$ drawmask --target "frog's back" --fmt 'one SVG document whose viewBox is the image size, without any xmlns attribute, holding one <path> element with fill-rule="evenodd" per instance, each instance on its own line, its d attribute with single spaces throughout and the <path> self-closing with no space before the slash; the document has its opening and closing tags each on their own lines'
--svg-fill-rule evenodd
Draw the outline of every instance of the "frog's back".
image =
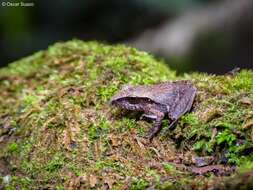
<svg viewBox="0 0 253 190">
<path fill-rule="evenodd" d="M 165 82 L 158 84 L 150 85 L 130 86 L 122 90 L 111 99 L 114 100 L 125 97 L 142 98 L 148 98 L 157 103 L 162 104 L 168 106 L 172 106 L 176 101 L 181 99 L 182 96 L 188 92 L 193 93 L 196 91 L 195 87 L 188 81 L 176 81 L 172 82 Z"/>
<path fill-rule="evenodd" d="M 171 106 L 172 105 L 181 100 L 184 96 L 193 94 L 195 95 L 196 88 L 194 87 L 190 81 L 175 81 L 173 82 L 166 82 L 155 85 L 150 86 L 149 92 L 148 93 L 148 97 L 154 101 L 162 104 Z"/>
</svg>

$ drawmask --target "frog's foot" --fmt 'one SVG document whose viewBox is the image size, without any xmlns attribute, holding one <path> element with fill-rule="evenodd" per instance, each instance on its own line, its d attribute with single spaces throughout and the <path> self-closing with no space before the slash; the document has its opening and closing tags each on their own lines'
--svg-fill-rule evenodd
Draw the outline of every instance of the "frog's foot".
<svg viewBox="0 0 253 190">
<path fill-rule="evenodd" d="M 147 139 L 149 139 L 149 141 L 153 141 L 151 140 L 158 134 L 162 127 L 161 123 L 160 125 L 157 125 L 152 128 L 151 129 L 147 135 L 146 136 Z"/>
<path fill-rule="evenodd" d="M 162 127 L 162 120 L 164 117 L 165 116 L 160 116 L 159 118 L 159 115 L 156 119 L 155 123 L 153 128 L 151 128 L 147 136 L 146 136 L 151 142 L 153 138 L 161 131 Z"/>
<path fill-rule="evenodd" d="M 167 127 L 163 134 L 164 135 L 166 135 L 171 131 L 175 129 L 177 121 L 179 120 L 177 119 L 173 119 L 175 120 L 172 120 L 168 127 L 168 129 Z"/>
<path fill-rule="evenodd" d="M 145 136 L 149 139 L 150 143 L 154 137 L 158 134 L 162 127 L 162 121 L 165 116 L 165 113 L 155 108 L 152 108 L 152 107 L 145 113 L 143 113 L 149 116 L 147 117 L 155 118 L 155 120 L 153 128 L 151 128 L 147 136 Z"/>
</svg>

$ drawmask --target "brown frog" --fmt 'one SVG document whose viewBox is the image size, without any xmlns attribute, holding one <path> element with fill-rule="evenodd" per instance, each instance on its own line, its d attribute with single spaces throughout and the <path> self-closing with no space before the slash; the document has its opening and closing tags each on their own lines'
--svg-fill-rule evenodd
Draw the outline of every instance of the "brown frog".
<svg viewBox="0 0 253 190">
<path fill-rule="evenodd" d="M 183 81 L 165 82 L 159 84 L 149 85 L 130 86 L 130 85 L 124 86 L 116 95 L 111 98 L 111 104 L 127 110 L 139 111 L 144 112 L 144 116 L 151 119 L 155 120 L 154 127 L 149 131 L 148 138 L 151 140 L 161 129 L 162 125 L 162 120 L 166 117 L 170 119 L 169 129 L 173 129 L 175 124 L 179 118 L 191 109 L 197 90 L 190 81 L 182 80 Z"/>
</svg>

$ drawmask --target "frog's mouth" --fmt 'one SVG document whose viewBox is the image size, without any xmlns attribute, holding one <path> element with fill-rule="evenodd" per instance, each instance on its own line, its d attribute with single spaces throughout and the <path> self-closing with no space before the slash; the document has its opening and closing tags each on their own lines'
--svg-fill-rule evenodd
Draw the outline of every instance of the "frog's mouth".
<svg viewBox="0 0 253 190">
<path fill-rule="evenodd" d="M 132 98 L 120 98 L 122 99 L 115 100 L 110 103 L 113 105 L 124 109 L 133 110 L 138 110 L 139 104 L 138 100 L 137 102 L 136 99 Z"/>
<path fill-rule="evenodd" d="M 126 97 L 122 98 L 115 100 L 112 101 L 111 104 L 118 107 L 129 110 L 138 111 L 143 111 L 144 108 L 148 103 L 149 105 L 150 99 L 147 100 L 147 98 L 143 98 L 137 97 L 139 98 L 133 97 Z"/>
</svg>

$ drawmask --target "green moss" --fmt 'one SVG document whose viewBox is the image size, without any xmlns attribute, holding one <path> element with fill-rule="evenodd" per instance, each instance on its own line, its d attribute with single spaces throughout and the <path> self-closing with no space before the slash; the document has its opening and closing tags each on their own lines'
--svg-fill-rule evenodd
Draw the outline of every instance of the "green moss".
<svg viewBox="0 0 253 190">
<path fill-rule="evenodd" d="M 10 143 L 8 146 L 8 151 L 9 153 L 13 153 L 18 151 L 18 144 L 14 143 Z"/>
<path fill-rule="evenodd" d="M 31 184 L 31 180 L 32 181 L 30 178 L 26 177 L 24 177 L 12 176 L 11 179 L 11 183 L 5 187 L 7 188 L 5 189 L 16 190 L 18 186 L 19 187 L 23 187 L 20 189 L 24 190 L 28 190 Z"/>
<path fill-rule="evenodd" d="M 93 125 L 89 126 L 88 133 L 89 138 L 91 141 L 100 137 L 100 136 L 104 136 L 102 135 L 107 134 L 108 130 L 110 129 L 111 125 L 105 118 L 98 119 L 101 120 L 96 123 L 98 124 L 91 124 Z"/>
<path fill-rule="evenodd" d="M 165 170 L 169 172 L 170 172 L 176 168 L 172 165 L 168 163 L 164 163 L 163 165 Z"/>
<path fill-rule="evenodd" d="M 205 187 L 217 178 L 205 177 L 200 180 L 187 171 L 173 166 L 168 161 L 175 157 L 188 154 L 204 156 L 213 156 L 218 159 L 215 164 L 219 164 L 219 158 L 224 157 L 228 159 L 228 163 L 235 164 L 244 172 L 251 167 L 253 159 L 251 155 L 244 153 L 248 148 L 252 147 L 252 131 L 251 127 L 242 128 L 252 117 L 253 85 L 253 72 L 249 70 L 244 70 L 233 76 L 229 75 L 219 76 L 198 73 L 186 74 L 178 76 L 161 61 L 157 61 L 150 54 L 122 45 L 109 46 L 95 42 L 84 42 L 76 40 L 63 43 L 57 43 L 45 50 L 15 62 L 0 70 L 0 126 L 4 126 L 0 131 L 1 136 L 7 137 L 1 145 L 0 160 L 7 160 L 7 168 L 14 180 L 5 188 L 46 188 L 51 187 L 55 189 L 81 188 L 85 189 L 100 188 L 107 183 L 114 189 L 120 189 L 126 187 L 133 189 L 144 189 L 150 186 L 160 189 L 183 189 L 194 186 Z M 111 98 L 124 84 L 150 84 L 164 81 L 190 79 L 199 90 L 192 111 L 181 118 L 174 131 L 170 131 L 163 135 L 159 134 L 151 144 L 144 137 L 153 124 L 140 120 L 140 115 L 114 108 L 107 103 Z M 164 128 L 168 127 L 168 121 L 163 121 Z M 149 166 L 153 163 L 158 166 L 154 168 Z M 186 155 L 184 162 L 189 162 Z"/>
<path fill-rule="evenodd" d="M 64 159 L 64 155 L 63 155 L 59 153 L 57 155 L 56 153 L 50 161 L 49 161 L 45 167 L 45 170 L 51 173 L 54 172 L 59 171 L 64 165 L 65 164 Z"/>
<path fill-rule="evenodd" d="M 122 132 L 128 130 L 135 128 L 136 128 L 136 121 L 134 119 L 128 118 L 122 118 L 122 122 L 121 120 L 120 122 L 116 124 L 116 126 L 119 130 L 120 131 Z"/>
<path fill-rule="evenodd" d="M 113 85 L 111 86 L 103 86 L 98 89 L 98 94 L 104 102 L 106 102 L 110 100 L 110 99 L 117 90 L 118 89 L 117 86 Z"/>
<path fill-rule="evenodd" d="M 161 185 L 157 187 L 159 188 L 156 189 L 165 190 L 171 190 L 175 189 L 175 185 L 174 187 L 173 183 L 169 182 L 166 182 Z"/>
<path fill-rule="evenodd" d="M 11 64 L 10 64 L 8 68 L 1 69 L 0 71 L 0 75 L 1 77 L 5 77 L 12 76 L 12 77 L 17 76 L 27 76 L 34 74 L 39 70 L 46 66 L 46 65 L 43 64 L 43 56 L 44 56 L 43 52 L 38 52 L 31 56 L 27 57 L 20 60 L 21 61 L 14 62 Z M 22 62 L 22 64 L 19 63 Z"/>
<path fill-rule="evenodd" d="M 38 103 L 39 101 L 38 96 L 34 95 L 30 95 L 32 94 L 25 96 L 23 100 L 23 101 L 24 106 L 28 107 L 26 106 L 32 106 Z"/>
<path fill-rule="evenodd" d="M 139 179 L 136 180 L 134 181 L 131 187 L 132 190 L 142 190 L 146 189 L 149 185 L 150 184 L 146 181 L 142 179 L 137 180 Z"/>
<path fill-rule="evenodd" d="M 253 79 L 253 75 L 251 71 L 244 70 L 242 71 L 232 79 L 230 83 L 225 83 L 226 87 L 230 90 L 233 90 L 234 92 L 239 91 L 252 91 Z"/>
</svg>

